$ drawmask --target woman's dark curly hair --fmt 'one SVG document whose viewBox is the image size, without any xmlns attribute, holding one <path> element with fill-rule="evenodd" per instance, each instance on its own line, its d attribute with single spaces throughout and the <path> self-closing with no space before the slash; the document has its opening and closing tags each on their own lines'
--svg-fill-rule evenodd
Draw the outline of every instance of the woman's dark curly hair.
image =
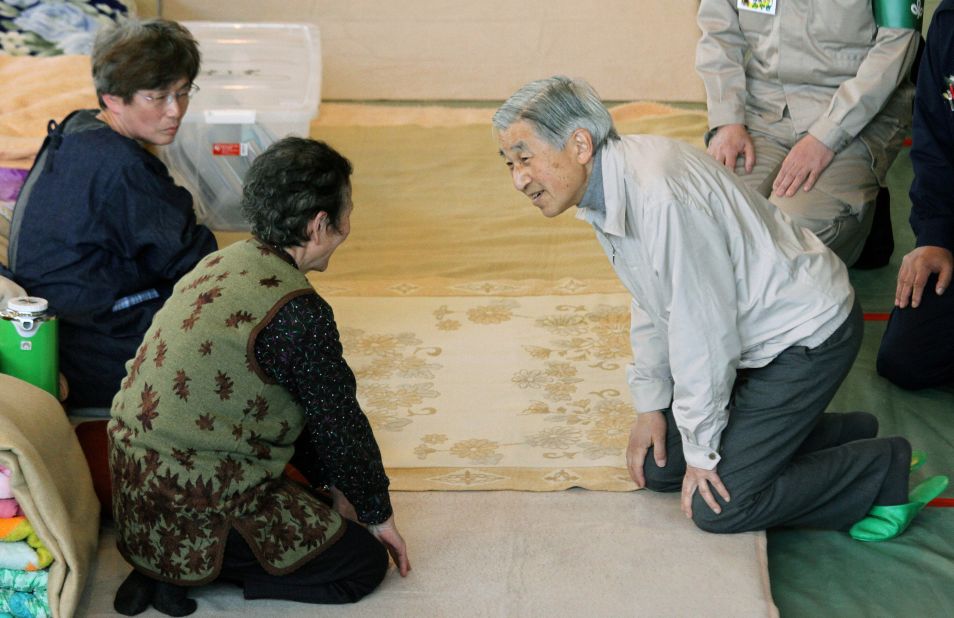
<svg viewBox="0 0 954 618">
<path fill-rule="evenodd" d="M 307 239 L 307 223 L 320 212 L 326 212 L 331 225 L 337 230 L 350 182 L 352 166 L 348 160 L 327 144 L 321 141 L 296 137 L 287 137 L 273 144 L 253 161 L 245 179 L 242 203 L 242 210 L 251 227 L 252 233 L 260 239 L 277 247 L 284 248 L 303 244 Z"/>
</svg>

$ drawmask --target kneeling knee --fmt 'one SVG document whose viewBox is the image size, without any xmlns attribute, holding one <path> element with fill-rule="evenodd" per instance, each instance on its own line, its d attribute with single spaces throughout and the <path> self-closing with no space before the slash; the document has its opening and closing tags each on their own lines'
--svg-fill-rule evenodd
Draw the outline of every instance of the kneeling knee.
<svg viewBox="0 0 954 618">
<path fill-rule="evenodd" d="M 911 390 L 919 389 L 926 386 L 923 379 L 923 372 L 918 371 L 916 359 L 904 355 L 901 350 L 882 347 L 878 355 L 876 366 L 878 374 L 900 387 Z"/>
<path fill-rule="evenodd" d="M 728 534 L 749 531 L 744 526 L 737 510 L 732 508 L 730 504 L 721 504 L 722 509 L 720 513 L 715 513 L 701 497 L 695 496 L 692 507 L 692 520 L 698 528 L 706 532 L 721 534 Z"/>
<path fill-rule="evenodd" d="M 647 458 L 647 464 L 644 469 L 645 488 L 655 492 L 673 492 L 681 490 L 683 474 L 674 474 L 665 467 L 661 468 L 654 465 L 649 465 L 650 458 Z"/>
</svg>

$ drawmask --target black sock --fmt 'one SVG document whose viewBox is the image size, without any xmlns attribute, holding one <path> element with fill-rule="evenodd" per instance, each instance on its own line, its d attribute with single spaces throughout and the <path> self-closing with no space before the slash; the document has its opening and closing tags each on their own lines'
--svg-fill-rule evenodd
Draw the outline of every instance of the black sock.
<svg viewBox="0 0 954 618">
<path fill-rule="evenodd" d="M 155 609 L 160 612 L 170 616 L 177 617 L 186 616 L 193 613 L 197 608 L 197 604 L 195 600 L 188 598 L 186 587 L 161 582 L 157 582 L 155 592 L 152 600 L 152 604 Z"/>
<path fill-rule="evenodd" d="M 118 613 L 128 616 L 134 616 L 148 609 L 152 601 L 156 585 L 156 581 L 138 572 L 134 569 L 117 590 L 114 600 L 114 608 Z"/>
<path fill-rule="evenodd" d="M 137 571 L 133 570 L 119 588 L 114 599 L 114 608 L 118 613 L 128 616 L 134 616 L 148 609 L 151 605 L 158 611 L 167 615 L 177 617 L 186 616 L 194 612 L 197 608 L 197 602 L 187 597 L 187 588 L 175 585 L 157 581 Z"/>
</svg>

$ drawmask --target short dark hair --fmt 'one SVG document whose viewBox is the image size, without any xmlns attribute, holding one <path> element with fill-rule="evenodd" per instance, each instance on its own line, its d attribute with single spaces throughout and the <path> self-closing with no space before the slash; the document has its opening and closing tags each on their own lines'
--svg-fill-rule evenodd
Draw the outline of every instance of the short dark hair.
<svg viewBox="0 0 954 618">
<path fill-rule="evenodd" d="M 299 245 L 307 240 L 307 224 L 320 212 L 326 212 L 331 225 L 337 230 L 350 182 L 353 167 L 347 159 L 326 143 L 317 140 L 295 137 L 286 137 L 273 144 L 253 161 L 245 177 L 242 204 L 242 211 L 250 225 L 252 233 L 261 240 L 281 248 Z"/>
<path fill-rule="evenodd" d="M 95 40 L 92 55 L 92 75 L 100 107 L 105 108 L 103 96 L 107 94 L 121 97 L 126 104 L 130 103 L 134 94 L 140 90 L 162 90 L 185 78 L 191 84 L 198 74 L 201 60 L 197 42 L 187 29 L 174 21 L 159 19 L 153 19 L 145 21 L 128 20 L 100 31 Z"/>
</svg>

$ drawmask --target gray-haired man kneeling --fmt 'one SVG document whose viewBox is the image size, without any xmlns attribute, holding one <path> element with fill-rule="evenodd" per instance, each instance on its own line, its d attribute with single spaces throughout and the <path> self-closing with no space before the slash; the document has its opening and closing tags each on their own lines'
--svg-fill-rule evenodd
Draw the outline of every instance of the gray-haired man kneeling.
<svg viewBox="0 0 954 618">
<path fill-rule="evenodd" d="M 498 109 L 493 120 L 500 151 L 515 184 L 546 217 L 554 217 L 577 205 L 577 216 L 591 223 L 618 276 L 633 296 L 631 335 L 635 358 L 627 374 L 638 413 L 626 454 L 630 472 L 637 485 L 660 491 L 682 491 L 682 509 L 702 529 L 714 532 L 736 532 L 786 526 L 848 530 L 860 540 L 883 540 L 900 534 L 925 504 L 945 489 L 947 478 L 936 477 L 907 495 L 911 447 L 903 437 L 877 438 L 878 419 L 868 413 L 824 414 L 859 350 L 863 329 L 861 312 L 842 261 L 819 241 L 704 153 L 678 141 L 652 136 L 618 136 L 610 115 L 593 89 L 583 81 L 555 77 L 526 84 Z"/>
</svg>

